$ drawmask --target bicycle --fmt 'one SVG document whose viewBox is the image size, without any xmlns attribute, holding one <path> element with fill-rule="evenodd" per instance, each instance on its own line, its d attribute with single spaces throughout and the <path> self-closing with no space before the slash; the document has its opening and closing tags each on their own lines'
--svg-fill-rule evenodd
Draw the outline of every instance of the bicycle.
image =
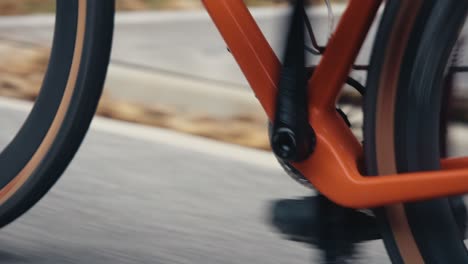
<svg viewBox="0 0 468 264">
<path fill-rule="evenodd" d="M 442 82 L 451 53 L 465 20 L 468 5 L 467 1 L 387 1 L 374 46 L 364 98 L 364 147 L 359 143 L 335 108 L 335 102 L 382 1 L 351 1 L 323 52 L 321 60 L 307 83 L 307 96 L 304 90 L 282 86 L 287 77 L 298 87 L 304 84 L 303 73 L 298 65 L 304 65 L 299 55 L 288 48 L 282 66 L 242 1 L 218 0 L 203 0 L 204 4 L 271 121 L 278 120 L 277 139 L 272 137 L 272 147 L 276 154 L 287 161 L 321 193 L 339 205 L 355 208 L 372 208 L 380 223 L 381 232 L 389 255 L 393 263 L 468 263 L 468 256 L 448 199 L 438 198 L 465 193 L 468 189 L 466 158 L 444 159 L 440 162 L 439 129 L 442 92 Z M 294 38 L 303 39 L 299 30 L 290 29 L 290 45 L 301 50 L 303 43 L 294 43 Z M 302 27 L 302 18 L 298 22 L 293 19 L 291 24 Z M 385 177 L 364 177 L 370 175 L 385 175 Z M 361 167 L 360 160 L 365 160 L 365 168 Z"/>
<path fill-rule="evenodd" d="M 370 208 L 380 223 L 379 229 L 393 263 L 468 263 L 468 255 L 449 198 L 443 198 L 468 192 L 468 158 L 443 158 L 443 145 L 442 90 L 444 76 L 455 68 L 447 66 L 468 9 L 468 1 L 406 1 L 388 0 L 379 27 L 368 71 L 366 90 L 359 88 L 364 96 L 364 145 L 360 143 L 350 130 L 343 115 L 336 110 L 335 102 L 381 5 L 381 0 L 351 0 L 334 33 L 325 47 L 314 44 L 312 51 L 322 56 L 320 63 L 312 69 L 304 68 L 304 15 L 302 1 L 296 1 L 284 64 L 279 61 L 242 0 L 202 0 L 266 113 L 271 121 L 272 148 L 284 166 L 297 176 L 313 185 L 319 192 L 338 205 L 355 209 Z M 4 169 L 0 184 L 0 227 L 8 224 L 32 207 L 55 183 L 75 154 L 89 126 L 101 93 L 109 60 L 112 37 L 114 6 L 114 0 L 57 0 L 56 24 L 52 52 L 46 76 L 39 96 L 28 118 L 14 139 L 0 155 L 0 165 Z"/>
</svg>

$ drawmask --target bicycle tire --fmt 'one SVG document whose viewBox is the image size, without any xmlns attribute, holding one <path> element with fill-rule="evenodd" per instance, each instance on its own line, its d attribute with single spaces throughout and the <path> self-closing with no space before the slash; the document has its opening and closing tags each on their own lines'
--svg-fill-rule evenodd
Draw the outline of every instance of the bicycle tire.
<svg viewBox="0 0 468 264">
<path fill-rule="evenodd" d="M 102 90 L 109 61 L 112 39 L 114 19 L 114 0 L 57 0 L 54 33 L 50 59 L 40 92 L 34 105 L 27 118 L 16 135 L 0 154 L 0 166 L 2 173 L 0 180 L 0 227 L 7 225 L 29 209 L 46 194 L 64 171 L 76 153 L 87 131 L 97 106 Z"/>
<path fill-rule="evenodd" d="M 425 1 L 421 3 L 413 24 L 398 24 L 398 14 L 403 8 L 402 1 L 388 1 L 377 36 L 372 56 L 364 107 L 364 144 L 367 174 L 378 175 L 399 172 L 434 170 L 439 169 L 440 149 L 440 115 L 444 72 L 449 59 L 451 50 L 465 21 L 468 5 L 468 1 Z M 374 210 L 378 220 L 387 251 L 393 263 L 468 263 L 468 255 L 448 198 L 393 205 Z M 400 27 L 412 28 L 407 34 L 407 41 L 399 41 L 403 52 L 398 52 L 390 56 L 395 49 L 392 45 L 392 34 L 398 34 Z M 393 82 L 389 77 L 396 78 Z"/>
</svg>

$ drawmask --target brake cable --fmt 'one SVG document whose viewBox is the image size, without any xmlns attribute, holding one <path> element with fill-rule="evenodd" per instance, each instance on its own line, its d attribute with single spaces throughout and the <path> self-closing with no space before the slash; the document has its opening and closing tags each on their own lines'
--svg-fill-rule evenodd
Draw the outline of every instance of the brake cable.
<svg viewBox="0 0 468 264">
<path fill-rule="evenodd" d="M 306 29 L 311 41 L 312 46 L 305 45 L 304 49 L 308 52 L 314 55 L 319 56 L 323 55 L 325 51 L 327 46 L 322 46 L 318 44 L 314 31 L 307 13 L 304 7 L 304 17 Z M 334 16 L 331 4 L 329 0 L 324 0 L 328 10 L 329 30 L 329 38 L 331 37 L 333 30 L 335 22 L 334 21 Z M 449 69 L 453 72 L 468 72 L 468 66 L 453 66 Z M 359 65 L 353 64 L 352 67 L 353 70 L 362 71 L 369 71 L 369 65 Z M 349 84 L 352 86 L 354 85 Z"/>
</svg>

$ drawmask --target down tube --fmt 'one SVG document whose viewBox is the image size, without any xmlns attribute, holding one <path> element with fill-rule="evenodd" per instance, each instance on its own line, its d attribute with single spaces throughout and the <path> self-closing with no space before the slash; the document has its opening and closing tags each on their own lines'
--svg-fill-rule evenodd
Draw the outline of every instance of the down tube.
<svg viewBox="0 0 468 264">
<path fill-rule="evenodd" d="M 277 87 L 277 81 L 279 77 L 280 63 L 278 59 L 257 24 L 242 0 L 202 0 L 205 6 L 249 83 L 270 119 L 274 116 L 275 99 Z M 352 0 L 342 18 L 334 35 L 330 40 L 326 51 L 310 83 L 311 102 L 316 103 L 320 108 L 332 105 L 347 76 L 380 5 L 381 0 Z"/>
<path fill-rule="evenodd" d="M 244 3 L 242 0 L 204 0 L 202 1 L 224 39 L 259 101 L 270 119 L 274 117 L 274 109 L 277 87 L 277 79 L 279 75 L 280 62 Z"/>
</svg>

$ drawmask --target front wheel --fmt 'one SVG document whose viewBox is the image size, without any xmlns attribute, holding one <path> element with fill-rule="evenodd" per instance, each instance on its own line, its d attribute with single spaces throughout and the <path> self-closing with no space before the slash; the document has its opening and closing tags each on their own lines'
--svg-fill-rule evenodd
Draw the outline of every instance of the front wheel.
<svg viewBox="0 0 468 264">
<path fill-rule="evenodd" d="M 14 138 L 0 154 L 0 227 L 9 223 L 31 208 L 52 186 L 60 176 L 74 156 L 88 128 L 97 106 L 102 90 L 110 55 L 113 28 L 114 6 L 114 0 L 56 0 L 56 17 L 52 50 L 46 74 L 40 92 L 32 110 Z"/>
</svg>

